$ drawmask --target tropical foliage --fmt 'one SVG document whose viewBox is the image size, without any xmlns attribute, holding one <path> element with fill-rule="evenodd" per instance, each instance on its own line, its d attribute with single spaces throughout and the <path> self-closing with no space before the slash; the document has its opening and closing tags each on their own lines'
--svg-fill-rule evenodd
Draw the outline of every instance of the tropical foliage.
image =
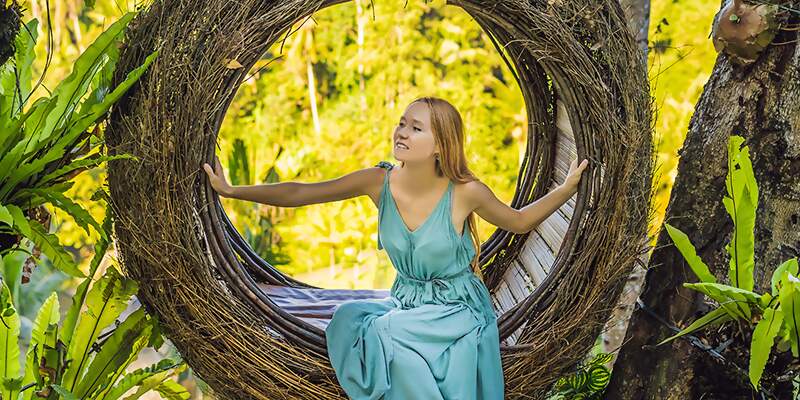
<svg viewBox="0 0 800 400">
<path fill-rule="evenodd" d="M 15 60 L 0 67 L 0 233 L 4 233 L 6 239 L 0 249 L 10 249 L 22 237 L 29 239 L 59 270 L 76 277 L 84 276 L 70 254 L 65 251 L 54 234 L 49 233 L 49 215 L 39 207 L 47 203 L 69 214 L 88 235 L 90 227 L 104 239 L 108 239 L 98 222 L 81 206 L 64 194 L 73 184 L 71 178 L 110 159 L 129 158 L 129 155 L 107 156 L 102 154 L 98 122 L 115 102 L 125 93 L 149 66 L 156 54 L 151 55 L 143 65 L 130 72 L 125 80 L 112 89 L 111 80 L 118 56 L 118 43 L 124 29 L 134 14 L 130 12 L 116 21 L 91 44 L 75 62 L 72 73 L 56 86 L 48 97 L 41 97 L 28 106 L 33 91 L 31 63 L 35 57 L 34 48 L 37 36 L 38 19 L 31 20 L 17 37 Z M 32 217 L 36 209 L 44 218 Z M 95 195 L 102 196 L 102 190 Z"/>
<path fill-rule="evenodd" d="M 728 172 L 726 179 L 727 194 L 723 199 L 723 203 L 734 224 L 734 231 L 730 241 L 725 248 L 730 257 L 728 275 L 729 285 L 718 283 L 716 278 L 699 256 L 686 234 L 666 222 L 665 228 L 678 249 L 700 282 L 696 283 L 684 283 L 683 286 L 699 291 L 718 303 L 719 307 L 700 318 L 678 333 L 662 341 L 659 345 L 703 328 L 735 320 L 751 325 L 755 324 L 751 339 L 749 374 L 752 385 L 757 388 L 776 338 L 778 351 L 791 350 L 794 357 L 800 357 L 800 281 L 798 277 L 798 258 L 788 259 L 775 269 L 771 279 L 771 291 L 760 294 L 754 291 L 754 231 L 756 211 L 758 204 L 758 189 L 749 156 L 747 146 L 741 147 L 744 140 L 741 136 L 730 136 L 728 148 Z"/>
<path fill-rule="evenodd" d="M 144 347 L 161 348 L 163 339 L 156 320 L 148 316 L 142 308 L 138 308 L 121 319 L 138 287 L 136 282 L 122 276 L 114 265 L 109 266 L 98 280 L 92 280 L 109 246 L 108 239 L 101 239 L 95 247 L 96 253 L 90 264 L 89 274 L 78 286 L 71 305 L 63 319 L 60 318 L 57 293 L 53 292 L 40 308 L 34 322 L 27 352 L 23 359 L 18 343 L 20 332 L 20 317 L 12 301 L 13 297 L 4 279 L 0 288 L 0 344 L 0 364 L 7 366 L 0 371 L 0 399 L 27 400 L 36 398 L 61 399 L 118 399 L 130 391 L 136 392 L 124 398 L 132 400 L 153 389 L 172 399 L 189 399 L 189 393 L 170 378 L 185 368 L 182 362 L 165 359 L 149 367 L 126 373 L 126 368 L 133 362 Z M 110 232 L 111 220 L 107 217 L 100 229 Z"/>
<path fill-rule="evenodd" d="M 190 393 L 171 378 L 186 368 L 182 362 L 166 359 L 148 367 L 126 372 L 145 347 L 159 349 L 164 341 L 156 320 L 148 316 L 141 307 L 130 310 L 137 283 L 121 275 L 114 265 L 105 268 L 100 278 L 94 280 L 110 245 L 111 219 L 107 211 L 103 224 L 65 193 L 73 186 L 78 175 L 112 159 L 130 157 L 126 155 L 110 157 L 104 155 L 102 132 L 103 118 L 111 107 L 138 79 L 157 55 L 153 53 L 143 65 L 129 72 L 119 84 L 111 84 L 123 31 L 135 14 L 126 13 L 103 30 L 73 63 L 71 72 L 43 97 L 33 95 L 43 82 L 44 74 L 34 83 L 34 64 L 39 25 L 37 18 L 30 20 L 16 37 L 15 52 L 11 61 L 0 66 L 0 243 L 0 323 L 0 365 L 0 398 L 18 400 L 37 398 L 62 399 L 135 399 L 154 389 L 168 399 L 188 399 Z M 88 236 L 91 230 L 97 237 L 86 274 L 51 231 L 50 214 L 45 204 L 69 215 Z M 70 306 L 62 320 L 57 292 L 70 277 L 81 277 Z M 29 283 L 32 267 L 42 263 L 41 254 L 50 262 L 40 280 Z M 95 187 L 90 197 L 94 203 L 108 202 L 108 195 L 102 187 Z"/>
</svg>

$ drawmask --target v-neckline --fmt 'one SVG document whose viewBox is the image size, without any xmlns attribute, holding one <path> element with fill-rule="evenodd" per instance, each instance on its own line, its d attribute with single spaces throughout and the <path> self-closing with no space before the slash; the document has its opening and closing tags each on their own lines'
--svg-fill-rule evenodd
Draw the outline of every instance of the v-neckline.
<svg viewBox="0 0 800 400">
<path fill-rule="evenodd" d="M 390 179 L 390 171 L 387 176 L 387 193 L 393 204 L 395 212 L 400 220 L 401 224 L 407 233 L 414 234 L 422 229 L 429 221 L 438 210 L 449 192 L 451 187 L 452 181 L 448 181 L 448 185 L 444 192 L 440 197 L 438 201 L 433 209 L 424 220 L 417 228 L 413 230 L 409 229 L 402 216 L 400 212 L 391 190 Z"/>
</svg>

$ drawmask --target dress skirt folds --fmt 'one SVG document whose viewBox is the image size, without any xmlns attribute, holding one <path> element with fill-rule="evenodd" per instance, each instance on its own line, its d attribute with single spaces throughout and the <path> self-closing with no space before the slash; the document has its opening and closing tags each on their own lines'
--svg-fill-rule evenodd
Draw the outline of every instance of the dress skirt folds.
<svg viewBox="0 0 800 400">
<path fill-rule="evenodd" d="M 496 316 L 486 286 L 471 270 L 469 262 L 476 253 L 465 226 L 461 235 L 457 234 L 451 220 L 452 181 L 432 212 L 418 229 L 410 231 L 402 220 L 389 188 L 389 177 L 393 165 L 382 161 L 379 166 L 387 168 L 379 201 L 378 249 L 385 249 L 397 273 L 388 298 L 348 301 L 338 307 L 326 329 L 327 349 L 339 383 L 352 400 L 410 400 L 414 399 L 477 400 L 503 400 L 504 387 Z"/>
</svg>

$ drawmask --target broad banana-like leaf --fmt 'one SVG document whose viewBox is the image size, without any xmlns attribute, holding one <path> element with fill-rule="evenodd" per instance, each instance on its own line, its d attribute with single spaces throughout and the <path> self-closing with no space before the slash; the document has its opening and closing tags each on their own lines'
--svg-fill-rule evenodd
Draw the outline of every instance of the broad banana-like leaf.
<svg viewBox="0 0 800 400">
<path fill-rule="evenodd" d="M 780 305 L 783 314 L 784 322 L 787 326 L 788 330 L 792 353 L 795 358 L 800 357 L 800 280 L 788 271 L 784 271 L 779 293 Z"/>
<path fill-rule="evenodd" d="M 133 388 L 140 385 L 144 380 L 160 373 L 169 374 L 170 370 L 178 366 L 172 359 L 162 359 L 157 363 L 142 369 L 138 369 L 125 375 L 118 381 L 116 385 L 107 392 L 103 398 L 103 400 L 116 400 Z"/>
<path fill-rule="evenodd" d="M 752 336 L 750 353 L 749 368 L 749 376 L 753 387 L 759 388 L 761 378 L 773 345 L 783 322 L 783 315 L 781 309 L 775 309 L 770 307 L 765 310 L 761 319 L 756 326 Z"/>
<path fill-rule="evenodd" d="M 716 279 L 702 259 L 697 255 L 696 250 L 686 234 L 680 230 L 665 222 L 665 228 L 671 239 L 700 281 L 705 282 L 716 283 Z"/>
<path fill-rule="evenodd" d="M 772 296 L 777 296 L 779 292 L 779 283 L 784 276 L 786 271 L 787 271 L 796 276 L 798 275 L 798 258 L 792 258 L 787 260 L 777 267 L 772 276 L 771 281 L 771 290 Z"/>
<path fill-rule="evenodd" d="M 58 294 L 54 291 L 46 300 L 41 307 L 34 321 L 31 338 L 26 357 L 26 365 L 25 376 L 23 380 L 25 384 L 42 380 L 37 376 L 40 374 L 39 369 L 40 364 L 39 359 L 43 353 L 43 348 L 47 330 L 56 328 L 60 318 L 59 307 Z M 36 386 L 35 390 L 29 389 L 23 392 L 23 400 L 32 400 L 34 391 L 42 388 Z"/>
<path fill-rule="evenodd" d="M 100 351 L 96 353 L 88 367 L 86 373 L 81 379 L 74 392 L 79 398 L 103 398 L 106 391 L 110 389 L 129 364 L 138 357 L 139 353 L 146 345 L 153 325 L 147 318 L 143 308 L 139 308 L 127 317 L 102 344 Z"/>
<path fill-rule="evenodd" d="M 756 210 L 750 200 L 749 189 L 746 185 L 738 204 L 733 204 L 732 198 L 723 198 L 723 202 L 727 208 L 732 209 L 735 205 L 736 211 L 732 215 L 734 223 L 734 230 L 730 241 L 725 248 L 730 255 L 729 276 L 730 282 L 736 287 L 752 291 L 754 287 L 753 271 L 754 267 L 754 233 Z"/>
<path fill-rule="evenodd" d="M 689 288 L 702 292 L 719 303 L 724 308 L 734 317 L 745 319 L 749 322 L 751 317 L 751 311 L 750 304 L 756 305 L 760 304 L 760 296 L 754 292 L 731 286 L 715 283 L 684 283 L 683 286 Z"/>
<path fill-rule="evenodd" d="M 78 322 L 72 336 L 67 355 L 70 364 L 63 376 L 62 385 L 70 391 L 75 391 L 78 382 L 89 364 L 90 350 L 97 339 L 102 329 L 112 324 L 127 307 L 128 302 L 138 289 L 135 281 L 123 277 L 114 266 L 110 265 L 104 276 L 97 281 L 88 292 L 86 299 L 87 310 L 79 316 Z"/>
<path fill-rule="evenodd" d="M 694 332 L 704 328 L 716 325 L 733 320 L 733 318 L 727 310 L 721 307 L 711 311 L 703 316 L 699 318 L 687 327 L 676 334 L 665 339 L 656 345 L 659 346 L 664 344 L 677 338 Z"/>
<path fill-rule="evenodd" d="M 12 301 L 11 294 L 4 280 L 0 280 L 0 358 L 0 387 L 0 398 L 5 399 L 16 399 L 21 387 L 20 352 L 18 341 L 20 332 L 20 320 Z"/>
</svg>

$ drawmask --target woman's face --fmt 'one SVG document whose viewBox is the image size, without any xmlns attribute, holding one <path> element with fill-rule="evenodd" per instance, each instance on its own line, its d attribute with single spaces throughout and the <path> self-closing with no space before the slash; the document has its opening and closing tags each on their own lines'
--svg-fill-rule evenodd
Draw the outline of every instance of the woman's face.
<svg viewBox="0 0 800 400">
<path fill-rule="evenodd" d="M 405 162 L 416 162 L 428 160 L 433 160 L 434 154 L 437 150 L 433 134 L 431 130 L 430 115 L 428 108 L 423 102 L 414 102 L 407 107 L 404 113 L 400 118 L 395 128 L 393 138 L 393 155 L 397 160 Z"/>
</svg>

